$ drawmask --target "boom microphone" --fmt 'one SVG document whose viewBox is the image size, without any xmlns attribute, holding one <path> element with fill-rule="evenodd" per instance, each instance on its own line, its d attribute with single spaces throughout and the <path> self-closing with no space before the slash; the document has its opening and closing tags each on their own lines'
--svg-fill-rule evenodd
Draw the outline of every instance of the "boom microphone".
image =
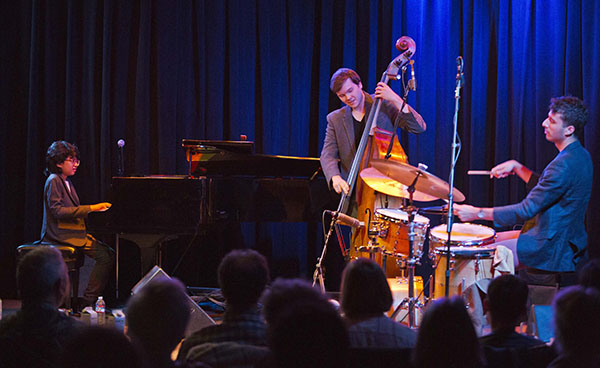
<svg viewBox="0 0 600 368">
<path fill-rule="evenodd" d="M 408 85 L 411 90 L 416 91 L 417 87 L 417 84 L 414 69 L 414 60 L 410 60 L 411 72 L 411 80 L 409 80 Z"/>
<path fill-rule="evenodd" d="M 358 220 L 358 219 L 336 211 L 326 210 L 325 212 L 330 215 L 335 217 L 337 213 L 337 222 L 341 225 L 357 228 L 364 227 L 364 222 Z"/>
</svg>

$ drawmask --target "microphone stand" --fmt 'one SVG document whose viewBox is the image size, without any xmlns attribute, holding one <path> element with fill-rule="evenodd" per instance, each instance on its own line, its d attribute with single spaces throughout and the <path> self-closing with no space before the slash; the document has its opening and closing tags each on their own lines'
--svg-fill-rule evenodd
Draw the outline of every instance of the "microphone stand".
<svg viewBox="0 0 600 368">
<path fill-rule="evenodd" d="M 449 297 L 450 267 L 450 259 L 451 233 L 454 219 L 453 210 L 453 193 L 455 168 L 458 156 L 460 152 L 461 144 L 457 133 L 458 115 L 459 108 L 460 90 L 464 82 L 463 67 L 463 60 L 460 55 L 457 59 L 457 69 L 455 95 L 455 111 L 453 119 L 453 131 L 452 152 L 450 169 L 449 184 L 448 206 L 447 223 L 446 261 L 445 284 L 445 297 Z"/>
</svg>

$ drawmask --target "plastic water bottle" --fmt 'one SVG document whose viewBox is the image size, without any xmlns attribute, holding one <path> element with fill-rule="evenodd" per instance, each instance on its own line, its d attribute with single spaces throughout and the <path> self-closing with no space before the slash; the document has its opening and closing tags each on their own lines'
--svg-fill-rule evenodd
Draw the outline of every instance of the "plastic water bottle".
<svg viewBox="0 0 600 368">
<path fill-rule="evenodd" d="M 98 299 L 95 304 L 95 312 L 97 313 L 98 323 L 100 325 L 104 324 L 106 306 L 102 296 L 99 296 Z"/>
</svg>

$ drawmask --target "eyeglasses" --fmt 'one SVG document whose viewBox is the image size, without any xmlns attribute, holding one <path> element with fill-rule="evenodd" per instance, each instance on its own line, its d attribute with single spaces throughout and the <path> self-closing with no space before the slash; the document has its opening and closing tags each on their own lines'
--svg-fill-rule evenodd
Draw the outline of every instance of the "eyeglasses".
<svg viewBox="0 0 600 368">
<path fill-rule="evenodd" d="M 69 161 L 70 162 L 74 165 L 78 165 L 80 164 L 80 160 L 76 158 L 68 157 L 70 158 L 65 159 L 65 161 Z"/>
</svg>

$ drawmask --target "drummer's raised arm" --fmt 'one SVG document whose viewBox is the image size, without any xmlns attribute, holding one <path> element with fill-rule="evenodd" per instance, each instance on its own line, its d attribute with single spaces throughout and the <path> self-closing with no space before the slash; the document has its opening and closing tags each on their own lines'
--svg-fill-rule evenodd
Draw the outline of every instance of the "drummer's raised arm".
<svg viewBox="0 0 600 368">
<path fill-rule="evenodd" d="M 491 169 L 490 177 L 503 178 L 509 175 L 517 174 L 526 184 L 529 180 L 532 174 L 532 171 L 517 161 L 515 160 L 510 160 L 497 165 Z"/>
<path fill-rule="evenodd" d="M 485 220 L 493 221 L 494 209 L 492 208 L 484 208 L 476 207 L 469 205 L 464 205 L 454 204 L 453 209 L 454 214 L 458 216 L 462 221 Z"/>
</svg>

